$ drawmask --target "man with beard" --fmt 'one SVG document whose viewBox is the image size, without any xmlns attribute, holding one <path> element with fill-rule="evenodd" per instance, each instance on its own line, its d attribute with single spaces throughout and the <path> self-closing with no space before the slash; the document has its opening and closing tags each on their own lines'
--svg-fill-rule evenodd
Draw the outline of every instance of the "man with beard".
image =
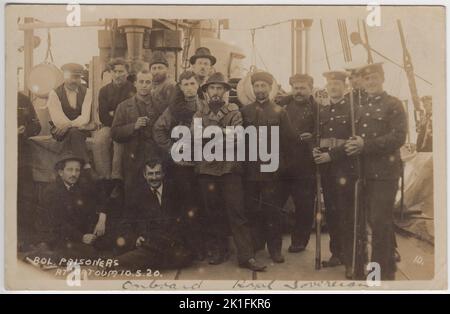
<svg viewBox="0 0 450 314">
<path fill-rule="evenodd" d="M 351 136 L 351 116 L 349 98 L 344 96 L 347 73 L 339 71 L 331 71 L 323 74 L 327 81 L 326 87 L 330 97 L 330 105 L 320 108 L 320 148 L 315 148 L 314 153 L 315 162 L 320 168 L 322 186 L 325 204 L 326 219 L 330 237 L 330 250 L 332 255 L 329 261 L 324 262 L 324 266 L 333 267 L 344 263 L 349 267 L 352 261 L 353 215 L 354 206 L 353 199 L 356 175 L 354 159 L 346 156 L 344 149 L 344 144 Z"/>
<path fill-rule="evenodd" d="M 154 51 L 150 63 L 150 72 L 153 78 L 152 80 L 151 93 L 151 100 L 154 105 L 156 110 L 161 114 L 168 106 L 173 96 L 176 84 L 173 80 L 168 77 L 169 63 L 165 57 L 164 52 L 160 51 Z"/>
<path fill-rule="evenodd" d="M 288 250 L 291 253 L 297 253 L 305 250 L 309 240 L 314 218 L 315 180 L 315 168 L 312 154 L 313 134 L 315 131 L 315 118 L 317 114 L 318 106 L 315 102 L 312 96 L 313 82 L 313 78 L 306 74 L 295 74 L 289 80 L 292 90 L 291 95 L 281 101 L 280 104 L 284 107 L 286 111 L 295 133 L 295 139 L 287 149 L 287 156 L 286 167 L 283 172 L 282 177 L 282 188 L 281 199 L 283 205 L 291 195 L 295 206 L 295 217 L 293 229 L 291 235 L 291 244 Z"/>
<path fill-rule="evenodd" d="M 47 104 L 50 116 L 51 133 L 54 139 L 63 143 L 62 151 L 71 151 L 84 159 L 84 169 L 87 174 L 96 179 L 97 175 L 93 170 L 89 162 L 88 152 L 86 143 L 86 139 L 90 134 L 85 128 L 90 121 L 91 115 L 92 95 L 92 91 L 81 84 L 81 76 L 83 72 L 83 66 L 73 63 L 67 63 L 61 68 L 64 73 L 64 83 L 50 92 Z"/>
<path fill-rule="evenodd" d="M 194 168 L 194 162 L 184 161 L 174 162 L 171 156 L 171 149 L 175 142 L 171 135 L 173 129 L 179 126 L 191 126 L 193 116 L 200 107 L 199 99 L 197 93 L 199 86 L 194 72 L 190 71 L 185 71 L 180 75 L 178 84 L 176 88 L 174 100 L 170 103 L 168 107 L 155 123 L 153 130 L 153 137 L 155 141 L 166 154 L 169 163 L 167 167 L 168 175 L 171 179 L 177 192 L 176 194 L 182 205 L 181 212 L 182 220 L 186 223 L 186 227 L 189 231 L 189 242 L 192 252 L 194 252 L 198 260 L 203 260 L 205 255 L 201 233 L 200 221 L 201 221 L 199 192 Z"/>
<path fill-rule="evenodd" d="M 102 124 L 99 130 L 95 133 L 94 137 L 95 145 L 93 149 L 94 159 L 96 162 L 96 169 L 100 177 L 108 182 L 112 180 L 111 184 L 106 184 L 111 187 L 107 191 L 113 190 L 112 196 L 115 196 L 122 180 L 122 161 L 123 147 L 120 143 L 112 142 L 111 133 L 111 128 L 115 112 L 119 103 L 131 97 L 135 94 L 135 88 L 133 84 L 127 80 L 129 70 L 129 66 L 124 59 L 118 58 L 111 61 L 109 65 L 112 75 L 112 82 L 102 87 L 99 91 L 98 101 L 99 105 L 99 117 Z M 113 154 L 111 154 L 111 144 L 113 144 Z"/>
<path fill-rule="evenodd" d="M 395 242 L 393 216 L 393 210 L 395 199 L 398 189 L 398 183 L 402 168 L 402 162 L 400 156 L 400 148 L 404 143 L 406 138 L 407 120 L 402 103 L 399 99 L 389 95 L 383 90 L 383 84 L 385 80 L 383 67 L 381 63 L 374 63 L 360 69 L 363 85 L 367 95 L 367 100 L 359 106 L 356 118 L 356 137 L 348 140 L 345 144 L 345 151 L 348 156 L 361 156 L 362 166 L 362 172 L 364 176 L 364 208 L 367 219 L 372 232 L 371 251 L 371 261 L 379 264 L 381 272 L 381 280 L 394 280 L 396 271 L 395 256 Z M 346 274 L 349 278 L 353 272 L 352 268 L 346 268 Z"/>
<path fill-rule="evenodd" d="M 119 104 L 115 113 L 111 129 L 111 136 L 114 141 L 124 144 L 124 149 L 122 165 L 124 172 L 124 202 L 127 209 L 133 197 L 133 193 L 136 189 L 136 179 L 138 178 L 146 159 L 160 155 L 160 149 L 153 140 L 152 135 L 152 128 L 161 113 L 157 107 L 152 101 L 151 93 L 152 77 L 151 73 L 146 70 L 137 73 L 135 85 L 137 91 L 136 95 L 126 100 Z"/>
<path fill-rule="evenodd" d="M 228 257 L 227 219 L 236 246 L 239 265 L 254 271 L 263 271 L 266 267 L 255 260 L 250 228 L 244 210 L 244 203 L 240 163 L 236 161 L 225 161 L 225 156 L 221 156 L 223 160 L 201 161 L 196 166 L 203 198 L 209 246 L 211 253 L 209 263 L 215 265 L 223 263 Z M 201 108 L 193 117 L 202 119 L 202 127 L 216 126 L 222 130 L 224 137 L 227 137 L 227 126 L 242 126 L 242 116 L 237 105 L 230 103 L 224 100 L 225 93 L 229 91 L 231 87 L 226 81 L 223 73 L 217 72 L 210 76 L 202 88 L 206 96 L 205 104 Z M 228 144 L 225 140 L 217 143 L 224 146 L 224 150 L 236 147 L 233 135 L 233 142 Z M 194 141 L 203 139 L 194 138 Z"/>
<path fill-rule="evenodd" d="M 149 267 L 153 270 L 181 268 L 189 265 L 192 260 L 192 254 L 186 246 L 186 240 L 188 236 L 183 228 L 183 224 L 178 223 L 178 208 L 180 204 L 177 193 L 174 189 L 174 185 L 166 177 L 162 161 L 157 157 L 146 161 L 141 176 L 144 180 L 139 180 L 139 185 L 137 186 L 132 208 L 127 214 L 128 234 L 124 237 L 132 243 L 134 249 L 117 257 L 119 269 L 135 271 L 139 270 L 145 272 Z"/>
<path fill-rule="evenodd" d="M 281 228 L 282 220 L 282 216 L 281 212 L 282 206 L 280 195 L 280 168 L 284 167 L 285 152 L 293 136 L 290 122 L 286 111 L 269 99 L 272 86 L 274 80 L 271 74 L 267 72 L 257 72 L 252 75 L 251 80 L 256 100 L 254 103 L 244 106 L 241 110 L 245 127 L 250 126 L 255 126 L 259 135 L 260 127 L 268 127 L 268 138 L 262 138 L 258 135 L 258 141 L 266 141 L 269 149 L 271 150 L 271 143 L 267 140 L 271 138 L 271 127 L 279 127 L 279 154 L 280 166 L 278 170 L 274 172 L 261 172 L 260 168 L 263 163 L 259 160 L 255 161 L 247 161 L 245 169 L 246 187 L 245 192 L 247 208 L 250 212 L 253 227 L 254 245 L 256 249 L 264 248 L 266 241 L 270 256 L 275 263 L 284 263 L 284 258 L 281 253 L 282 245 L 282 232 Z"/>
</svg>

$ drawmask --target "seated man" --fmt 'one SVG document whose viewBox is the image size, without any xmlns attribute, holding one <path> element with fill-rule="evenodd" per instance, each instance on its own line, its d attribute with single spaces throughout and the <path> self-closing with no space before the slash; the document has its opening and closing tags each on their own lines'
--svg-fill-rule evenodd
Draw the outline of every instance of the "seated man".
<svg viewBox="0 0 450 314">
<path fill-rule="evenodd" d="M 146 162 L 144 167 L 142 184 L 140 184 L 134 194 L 132 211 L 128 212 L 128 221 L 132 236 L 130 237 L 135 245 L 135 249 L 117 257 L 119 268 L 133 271 L 140 270 L 145 270 L 148 268 L 178 268 L 186 266 L 190 264 L 192 260 L 192 254 L 187 248 L 185 241 L 187 236 L 184 231 L 185 229 L 183 220 L 177 218 L 177 206 L 180 206 L 178 198 L 173 192 L 173 184 L 168 183 L 164 178 L 164 173 L 162 163 L 160 159 L 155 158 Z"/>
<path fill-rule="evenodd" d="M 127 78 L 129 71 L 129 66 L 124 59 L 118 58 L 111 61 L 109 65 L 112 73 L 112 82 L 102 87 L 99 91 L 98 101 L 99 107 L 99 118 L 102 124 L 100 129 L 94 135 L 96 145 L 93 149 L 95 165 L 96 170 L 101 178 L 108 182 L 107 186 L 115 187 L 116 189 L 122 180 L 122 162 L 123 146 L 119 143 L 112 141 L 111 134 L 111 129 L 112 123 L 118 104 L 135 95 L 135 87 Z"/>
<path fill-rule="evenodd" d="M 80 173 L 84 163 L 84 159 L 77 156 L 70 152 L 64 152 L 54 167 L 58 175 L 56 180 L 48 186 L 44 191 L 40 208 L 43 212 L 40 217 L 42 223 L 38 226 L 40 230 L 40 248 L 44 251 L 50 251 L 55 259 L 52 261 L 59 265 L 62 258 L 94 258 L 98 256 L 97 249 L 101 241 L 100 240 L 105 233 L 106 212 L 104 206 L 104 195 L 89 181 L 80 178 Z M 34 254 L 40 256 L 39 252 Z"/>
<path fill-rule="evenodd" d="M 62 66 L 64 74 L 64 83 L 50 92 L 47 104 L 50 116 L 51 134 L 58 141 L 63 143 L 63 152 L 71 151 L 82 158 L 84 162 L 84 167 L 89 175 L 96 177 L 91 168 L 89 161 L 86 143 L 86 138 L 90 135 L 86 128 L 90 121 L 92 100 L 92 91 L 81 84 L 81 77 L 83 68 L 80 64 L 70 63 Z"/>
</svg>

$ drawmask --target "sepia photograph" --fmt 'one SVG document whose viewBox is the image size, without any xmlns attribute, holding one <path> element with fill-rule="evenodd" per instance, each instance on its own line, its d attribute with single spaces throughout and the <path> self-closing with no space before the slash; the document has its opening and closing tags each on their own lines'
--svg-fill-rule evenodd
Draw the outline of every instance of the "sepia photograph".
<svg viewBox="0 0 450 314">
<path fill-rule="evenodd" d="M 4 210 L 5 290 L 156 291 L 308 291 L 442 290 L 447 289 L 446 66 L 446 7 L 437 5 L 220 5 L 188 5 L 124 4 L 39 4 L 5 3 L 5 199 Z"/>
</svg>

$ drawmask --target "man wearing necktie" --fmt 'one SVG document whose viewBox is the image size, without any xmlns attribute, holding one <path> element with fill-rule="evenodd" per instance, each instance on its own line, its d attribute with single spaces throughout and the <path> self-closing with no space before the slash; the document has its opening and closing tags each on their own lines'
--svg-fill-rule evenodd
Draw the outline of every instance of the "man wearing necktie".
<svg viewBox="0 0 450 314">
<path fill-rule="evenodd" d="M 189 265 L 192 260 L 192 255 L 186 244 L 186 239 L 188 235 L 185 231 L 185 222 L 178 214 L 178 208 L 180 204 L 173 188 L 173 182 L 169 182 L 165 177 L 165 173 L 162 162 L 158 157 L 146 161 L 142 174 L 143 179 L 133 195 L 133 201 L 126 216 L 126 227 L 124 240 L 134 248 L 130 251 L 117 257 L 118 261 L 118 268 L 135 271 L 151 269 L 179 268 Z"/>
</svg>

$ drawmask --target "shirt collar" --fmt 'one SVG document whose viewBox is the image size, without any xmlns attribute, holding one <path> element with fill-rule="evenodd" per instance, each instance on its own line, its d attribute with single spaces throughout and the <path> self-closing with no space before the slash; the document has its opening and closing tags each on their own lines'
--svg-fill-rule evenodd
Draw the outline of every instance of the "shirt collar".
<svg viewBox="0 0 450 314">
<path fill-rule="evenodd" d="M 74 90 L 67 88 L 66 84 L 64 84 L 64 88 L 67 94 L 68 93 L 77 93 L 79 92 L 79 88 L 78 87 Z"/>
</svg>

